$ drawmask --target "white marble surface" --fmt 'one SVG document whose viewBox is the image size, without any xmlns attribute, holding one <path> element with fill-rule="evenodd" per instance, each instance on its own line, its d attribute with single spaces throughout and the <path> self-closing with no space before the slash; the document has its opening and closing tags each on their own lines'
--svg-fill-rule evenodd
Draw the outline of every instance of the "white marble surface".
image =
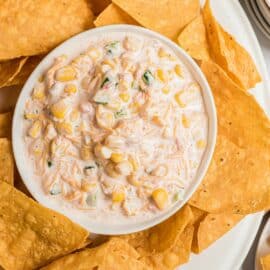
<svg viewBox="0 0 270 270">
<path fill-rule="evenodd" d="M 250 20 L 251 22 L 254 30 L 258 39 L 263 52 L 264 58 L 267 66 L 268 72 L 268 79 L 270 83 L 270 40 L 267 39 L 260 31 L 256 26 L 252 20 L 251 18 Z M 262 229 L 264 225 L 265 221 L 266 218 L 269 218 L 269 214 L 262 223 L 261 227 L 253 244 L 253 245 L 250 250 L 243 265 L 241 270 L 253 270 L 254 268 L 254 261 L 257 244 Z M 240 2 L 245 10 L 246 10 L 245 5 L 245 0 L 240 0 Z M 248 12 L 246 11 L 247 14 L 250 19 Z"/>
</svg>

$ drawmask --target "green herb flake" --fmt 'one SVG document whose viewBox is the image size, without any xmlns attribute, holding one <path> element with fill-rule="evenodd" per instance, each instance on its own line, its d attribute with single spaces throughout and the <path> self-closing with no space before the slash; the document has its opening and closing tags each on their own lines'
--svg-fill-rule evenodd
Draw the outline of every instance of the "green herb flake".
<svg viewBox="0 0 270 270">
<path fill-rule="evenodd" d="M 52 162 L 51 161 L 47 161 L 47 164 L 49 168 L 52 166 Z"/>
<path fill-rule="evenodd" d="M 142 78 L 142 79 L 147 86 L 148 84 L 148 86 L 152 84 L 154 80 L 153 74 L 150 72 L 152 71 L 146 70 L 143 75 Z"/>
<path fill-rule="evenodd" d="M 103 88 L 109 81 L 110 83 L 110 79 L 107 77 L 105 77 L 105 78 L 101 84 L 101 88 Z"/>
<path fill-rule="evenodd" d="M 127 112 L 123 109 L 120 110 L 114 113 L 115 118 L 117 119 L 123 117 L 127 115 Z"/>
</svg>

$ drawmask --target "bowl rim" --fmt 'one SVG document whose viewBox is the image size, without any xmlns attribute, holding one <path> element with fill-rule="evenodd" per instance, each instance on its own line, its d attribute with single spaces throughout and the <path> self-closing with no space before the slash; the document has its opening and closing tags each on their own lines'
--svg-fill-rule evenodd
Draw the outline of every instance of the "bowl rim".
<svg viewBox="0 0 270 270">
<path fill-rule="evenodd" d="M 204 177 L 212 159 L 215 147 L 217 134 L 217 116 L 215 104 L 211 89 L 203 73 L 195 61 L 182 49 L 175 43 L 162 35 L 151 30 L 137 26 L 120 24 L 95 28 L 82 32 L 74 36 L 60 44 L 44 57 L 29 77 L 22 89 L 17 101 L 13 116 L 12 127 L 12 143 L 15 161 L 20 175 L 23 181 L 33 198 L 42 205 L 66 216 L 92 233 L 100 234 L 113 235 L 132 233 L 144 230 L 154 226 L 169 218 L 184 206 L 198 187 Z M 71 215 L 68 209 L 64 209 L 51 203 L 45 196 L 34 191 L 33 183 L 34 179 L 28 179 L 29 170 L 26 162 L 24 162 L 24 152 L 22 148 L 23 137 L 20 132 L 20 127 L 23 122 L 23 111 L 25 102 L 38 78 L 39 73 L 44 73 L 43 67 L 51 63 L 50 60 L 55 58 L 55 56 L 63 54 L 62 50 L 67 49 L 71 50 L 72 44 L 82 39 L 90 40 L 92 36 L 105 34 L 109 35 L 116 32 L 134 34 L 159 40 L 164 45 L 170 48 L 185 65 L 199 84 L 201 86 L 203 98 L 208 117 L 208 135 L 207 144 L 196 175 L 185 191 L 184 199 L 174 204 L 164 211 L 144 221 L 135 221 L 131 224 L 117 225 L 110 224 L 105 217 L 102 222 L 95 225 L 91 224 L 81 220 L 75 215 Z"/>
</svg>

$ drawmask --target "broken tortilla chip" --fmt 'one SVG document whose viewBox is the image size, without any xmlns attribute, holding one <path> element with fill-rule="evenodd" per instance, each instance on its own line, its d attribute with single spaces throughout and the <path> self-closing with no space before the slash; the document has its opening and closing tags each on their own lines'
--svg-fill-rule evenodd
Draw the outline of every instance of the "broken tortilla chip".
<svg viewBox="0 0 270 270">
<path fill-rule="evenodd" d="M 6 138 L 0 138 L 0 180 L 12 185 L 14 184 L 14 163 L 12 151 L 11 142 Z"/>
<path fill-rule="evenodd" d="M 127 24 L 138 25 L 138 23 L 131 17 L 117 6 L 113 4 L 110 4 L 96 19 L 93 24 L 97 27 L 106 25 L 117 24 Z"/>
<path fill-rule="evenodd" d="M 203 181 L 188 203 L 207 212 L 218 213 L 226 212 L 238 214 L 247 214 L 265 210 L 270 208 L 270 152 L 265 150 L 270 148 L 270 122 L 264 112 L 253 97 L 239 88 L 218 65 L 210 61 L 203 61 L 201 67 L 209 83 L 213 93 L 217 110 L 218 120 L 218 136 L 215 150 L 211 164 Z"/>
<path fill-rule="evenodd" d="M 6 252 L 0 252 L 0 265 L 7 270 L 27 270 L 39 268 L 57 257 L 67 254 L 83 246 L 88 236 L 88 232 L 64 216 L 42 206 L 35 202 L 13 187 L 1 181 L 0 186 L 1 193 L 0 194 L 0 249 Z"/>
<path fill-rule="evenodd" d="M 24 56 L 34 55 L 46 52 L 54 47 L 63 41 L 76 34 L 91 27 L 93 24 L 93 15 L 87 0 L 63 0 L 53 1 L 41 0 L 37 2 L 32 1 L 0 0 L 0 34 L 1 38 L 0 49 L 0 60 L 4 60 Z"/>
<path fill-rule="evenodd" d="M 147 260 L 149 265 L 153 266 L 153 269 L 166 270 L 170 269 L 172 270 L 184 263 L 188 262 L 191 252 L 191 247 L 193 236 L 194 228 L 193 226 L 189 226 L 185 228 L 185 230 L 178 237 L 174 246 L 167 250 L 163 252 L 151 255 L 147 258 Z M 142 260 L 146 260 L 146 257 L 145 259 Z"/>
<path fill-rule="evenodd" d="M 270 270 L 270 254 L 267 255 L 260 258 L 260 262 L 261 264 L 262 270 Z"/>
<path fill-rule="evenodd" d="M 20 72 L 27 60 L 27 57 L 20 57 L 22 58 L 18 58 L 10 60 L 0 62 L 0 88 L 6 86 L 8 86 L 10 82 L 14 79 L 19 72 Z M 0 46 L 1 48 L 1 44 Z"/>
<path fill-rule="evenodd" d="M 11 134 L 12 117 L 12 113 L 11 112 L 8 112 L 0 114 L 0 138 L 1 138 L 5 137 L 10 138 Z"/>
<path fill-rule="evenodd" d="M 200 8 L 200 0 L 187 0 L 183 1 L 175 0 L 155 0 L 151 1 L 137 0 L 128 1 L 124 0 L 113 0 L 112 2 L 118 6 L 128 14 L 140 24 L 145 27 L 160 33 L 164 35 L 173 40 L 176 40 L 180 32 L 186 24 L 187 24 L 199 14 Z"/>
<path fill-rule="evenodd" d="M 213 243 L 234 227 L 240 220 L 245 217 L 242 215 L 227 213 L 222 213 L 220 214 L 207 214 L 204 218 L 199 224 L 193 240 L 192 251 L 195 253 L 199 253 L 207 248 Z"/>
<path fill-rule="evenodd" d="M 109 4 L 110 6 L 111 1 L 112 0 L 90 0 L 91 8 L 94 14 L 95 15 L 99 15 Z"/>
<path fill-rule="evenodd" d="M 193 58 L 197 60 L 206 60 L 210 59 L 208 42 L 207 40 L 206 31 L 203 18 L 202 15 L 200 15 L 188 24 L 180 34 L 178 37 L 178 44 Z"/>
<path fill-rule="evenodd" d="M 138 260 L 139 255 L 134 248 L 125 241 L 120 238 L 115 237 L 103 244 L 94 248 L 88 248 L 79 252 L 72 254 L 68 255 L 53 262 L 49 265 L 41 269 L 45 270 L 76 269 L 96 269 L 105 270 L 110 269 L 145 270 L 150 269 L 148 266 Z"/>
<path fill-rule="evenodd" d="M 222 27 L 216 20 L 212 13 L 209 0 L 207 0 L 206 4 L 203 11 L 204 21 L 205 19 L 208 39 L 210 48 L 211 56 L 215 62 L 219 65 L 228 73 L 229 77 L 233 79 L 242 88 L 247 90 L 254 87 L 257 83 L 261 81 L 261 77 L 252 58 L 245 48 L 238 43 L 235 38 L 226 32 Z"/>
<path fill-rule="evenodd" d="M 36 67 L 40 62 L 44 56 L 45 55 L 37 55 L 39 56 L 34 56 L 28 57 L 27 61 L 26 62 L 18 74 L 11 79 L 6 85 L 7 86 L 17 85 L 21 85 L 25 83 L 25 82 Z"/>
</svg>

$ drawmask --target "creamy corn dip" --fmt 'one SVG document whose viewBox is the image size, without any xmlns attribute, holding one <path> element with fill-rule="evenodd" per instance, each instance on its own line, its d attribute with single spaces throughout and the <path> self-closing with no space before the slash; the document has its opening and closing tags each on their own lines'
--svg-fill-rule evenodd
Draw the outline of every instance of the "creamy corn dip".
<svg viewBox="0 0 270 270">
<path fill-rule="evenodd" d="M 74 58 L 67 55 L 61 55 L 55 59 L 51 66 L 36 83 L 31 95 L 25 105 L 25 147 L 34 171 L 35 181 L 39 182 L 48 198 L 61 201 L 65 206 L 82 211 L 96 219 L 102 219 L 110 217 L 123 218 L 147 218 L 156 214 L 182 199 L 186 189 L 195 177 L 207 144 L 208 120 L 200 87 L 187 68 L 174 52 L 159 41 L 133 34 L 119 34 L 109 37 L 103 38 L 89 44 L 89 48 Z"/>
</svg>

